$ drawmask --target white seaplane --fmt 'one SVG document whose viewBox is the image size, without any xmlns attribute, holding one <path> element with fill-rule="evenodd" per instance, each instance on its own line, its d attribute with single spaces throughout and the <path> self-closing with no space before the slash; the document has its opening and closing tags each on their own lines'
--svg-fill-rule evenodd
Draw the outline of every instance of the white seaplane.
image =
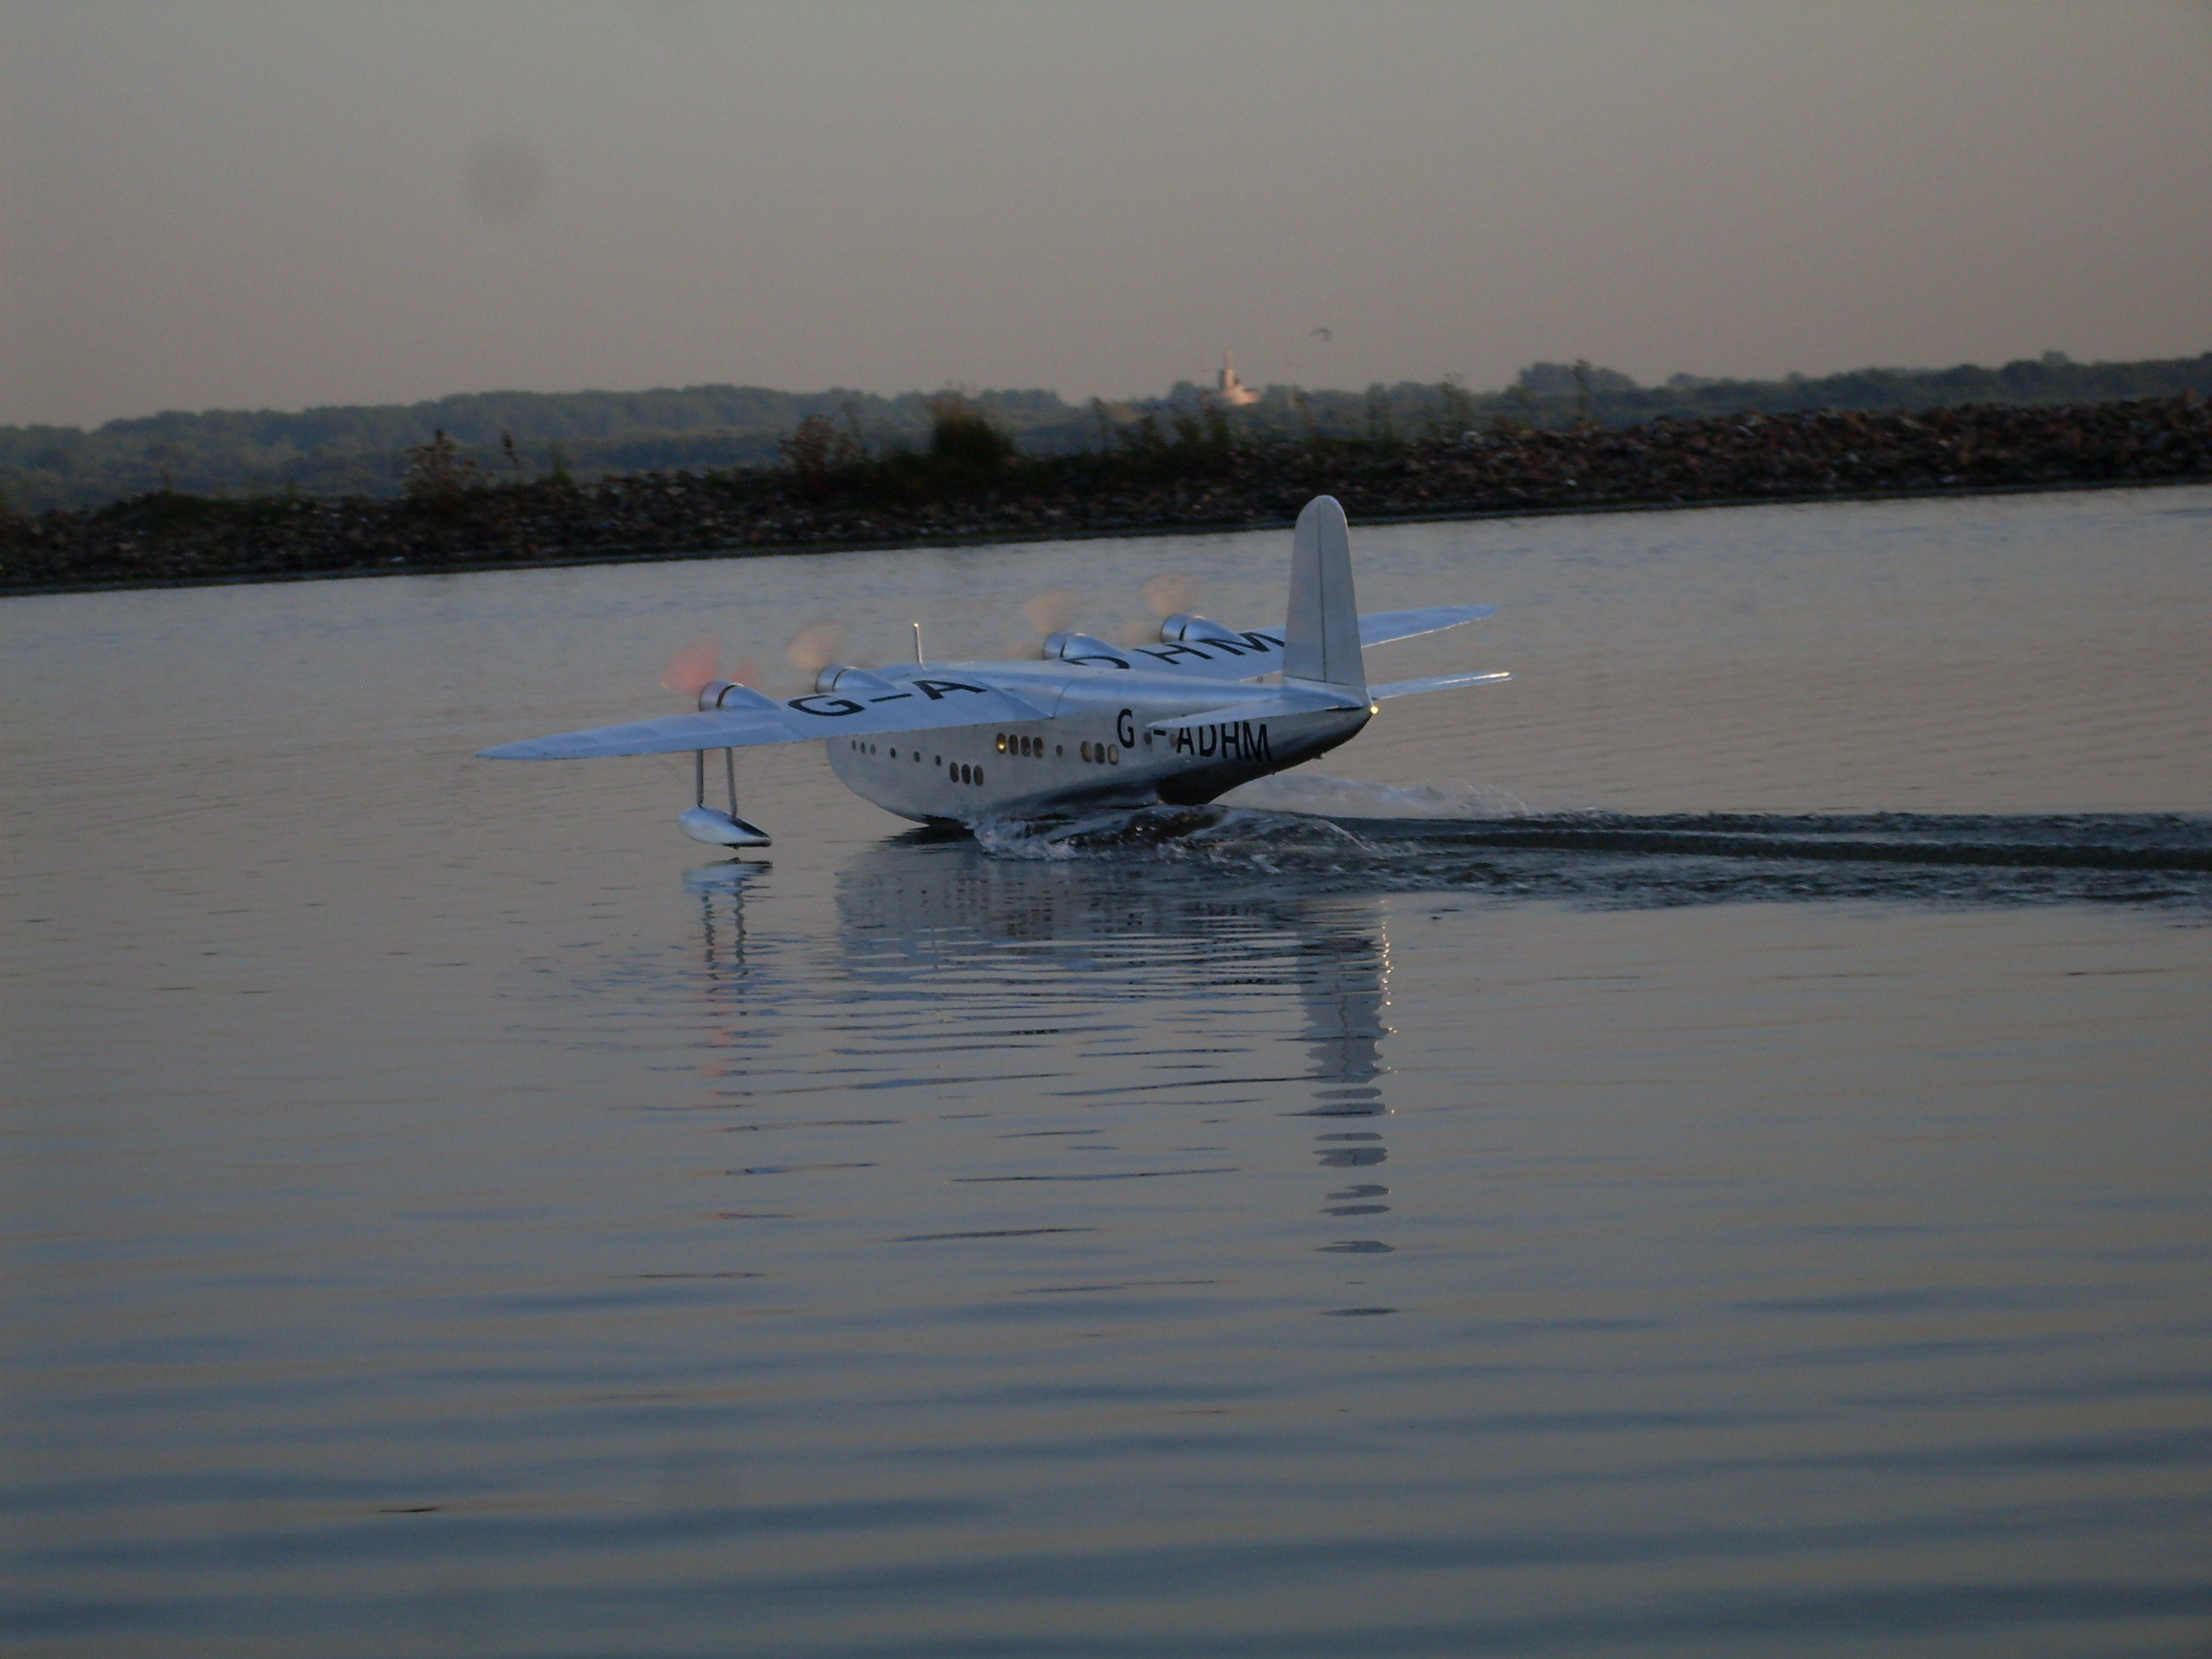
<svg viewBox="0 0 2212 1659">
<path fill-rule="evenodd" d="M 1058 817 L 1076 810 L 1205 803 L 1238 785 L 1318 757 L 1351 739 L 1389 698 L 1505 680 L 1501 670 L 1369 684 L 1362 650 L 1470 623 L 1493 613 L 1492 605 L 1444 605 L 1360 617 L 1355 606 L 1346 515 L 1337 500 L 1323 495 L 1307 504 L 1295 525 L 1288 616 L 1281 631 L 1232 629 L 1188 612 L 1167 617 L 1154 645 L 1124 647 L 1072 630 L 1049 635 L 1036 661 L 933 662 L 917 661 L 869 669 L 834 664 L 821 669 L 811 694 L 780 701 L 728 680 L 709 680 L 699 692 L 697 712 L 516 742 L 481 751 L 490 759 L 552 760 L 692 751 L 697 756 L 696 803 L 678 818 L 684 834 L 709 845 L 766 847 L 769 835 L 737 815 L 733 764 L 725 754 L 731 799 L 727 812 L 706 805 L 706 752 L 820 739 L 837 777 L 861 797 L 909 820 L 945 825 Z"/>
</svg>

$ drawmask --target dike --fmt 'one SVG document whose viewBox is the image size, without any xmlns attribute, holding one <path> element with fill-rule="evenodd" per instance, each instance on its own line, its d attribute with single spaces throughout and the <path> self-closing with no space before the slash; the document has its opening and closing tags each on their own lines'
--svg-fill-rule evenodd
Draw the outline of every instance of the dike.
<svg viewBox="0 0 2212 1659">
<path fill-rule="evenodd" d="M 1807 411 L 1537 430 L 1503 426 L 1454 438 L 1218 443 L 1193 421 L 1179 441 L 1139 441 L 1096 454 L 988 460 L 898 453 L 828 469 L 640 473 L 577 485 L 560 479 L 417 489 L 404 498 L 272 496 L 232 500 L 159 492 L 89 511 L 0 515 L 0 592 L 14 594 L 936 544 L 1261 527 L 1287 524 L 1314 493 L 1336 494 L 1355 522 L 2212 482 L 2212 404 L 2185 392 L 2179 397 L 2059 406 L 1968 405 L 1904 414 Z"/>
</svg>

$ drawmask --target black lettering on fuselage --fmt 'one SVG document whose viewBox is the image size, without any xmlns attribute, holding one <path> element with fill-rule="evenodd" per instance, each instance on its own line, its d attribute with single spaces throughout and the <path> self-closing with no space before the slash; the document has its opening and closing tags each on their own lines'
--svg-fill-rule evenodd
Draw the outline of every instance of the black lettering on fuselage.
<svg viewBox="0 0 2212 1659">
<path fill-rule="evenodd" d="M 1272 749 L 1267 722 L 1237 721 L 1174 728 L 1173 750 L 1177 754 L 1190 754 L 1200 758 L 1273 762 Z"/>
</svg>

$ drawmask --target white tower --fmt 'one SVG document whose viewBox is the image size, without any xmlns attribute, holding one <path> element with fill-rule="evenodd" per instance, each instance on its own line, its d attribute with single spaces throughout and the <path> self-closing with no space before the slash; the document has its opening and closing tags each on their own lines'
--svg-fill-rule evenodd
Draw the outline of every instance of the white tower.
<svg viewBox="0 0 2212 1659">
<path fill-rule="evenodd" d="M 1218 402 L 1226 406 L 1248 406 L 1260 400 L 1261 393 L 1244 386 L 1237 377 L 1231 354 L 1224 348 L 1223 366 L 1218 375 L 1215 396 Z"/>
</svg>

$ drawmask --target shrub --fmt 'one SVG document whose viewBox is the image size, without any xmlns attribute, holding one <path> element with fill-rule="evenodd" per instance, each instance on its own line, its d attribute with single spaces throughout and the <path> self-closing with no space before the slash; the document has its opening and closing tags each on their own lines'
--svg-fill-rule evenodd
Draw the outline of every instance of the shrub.
<svg viewBox="0 0 2212 1659">
<path fill-rule="evenodd" d="M 947 471 L 986 473 L 1001 471 L 1016 455 L 1015 441 L 970 399 L 957 392 L 939 393 L 928 400 L 932 425 L 928 453 L 933 462 Z"/>
</svg>

